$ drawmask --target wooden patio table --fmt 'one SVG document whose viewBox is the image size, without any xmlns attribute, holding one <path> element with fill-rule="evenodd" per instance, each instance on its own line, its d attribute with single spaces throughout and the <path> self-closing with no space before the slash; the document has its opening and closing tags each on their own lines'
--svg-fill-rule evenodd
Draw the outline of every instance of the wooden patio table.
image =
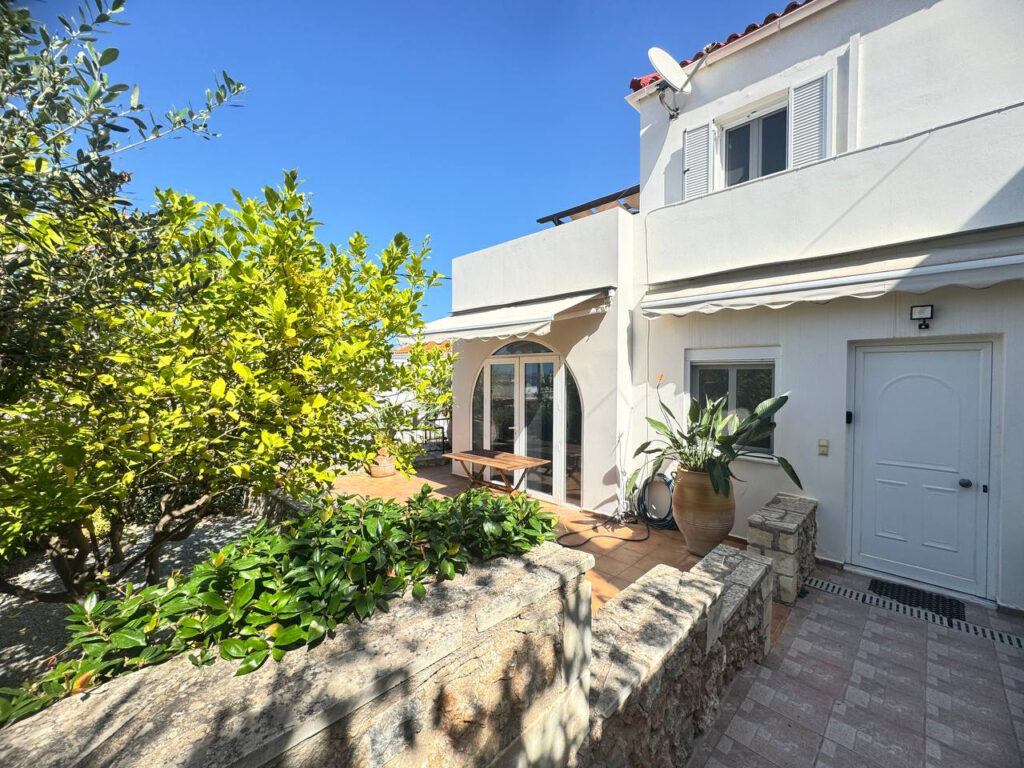
<svg viewBox="0 0 1024 768">
<path fill-rule="evenodd" d="M 483 486 L 501 489 L 500 485 L 482 479 L 484 471 L 489 468 L 496 471 L 504 483 L 504 491 L 510 494 L 516 491 L 527 473 L 523 472 L 518 482 L 512 484 L 508 472 L 514 477 L 514 471 L 525 470 L 549 464 L 549 460 L 530 457 L 507 452 L 486 450 L 471 450 L 444 454 L 444 458 L 448 458 L 458 462 L 466 473 L 470 480 L 470 486 Z M 479 467 L 475 472 L 471 466 Z"/>
</svg>

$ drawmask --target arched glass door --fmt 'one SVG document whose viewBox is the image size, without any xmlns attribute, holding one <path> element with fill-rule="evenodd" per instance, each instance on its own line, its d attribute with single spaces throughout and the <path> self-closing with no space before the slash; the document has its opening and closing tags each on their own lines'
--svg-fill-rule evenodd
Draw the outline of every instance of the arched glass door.
<svg viewBox="0 0 1024 768">
<path fill-rule="evenodd" d="M 474 387 L 472 407 L 472 448 L 509 452 L 548 460 L 548 464 L 528 470 L 523 484 L 533 495 L 575 505 L 581 504 L 582 476 L 582 411 L 579 393 L 575 380 L 556 354 L 537 342 L 517 341 L 504 346 L 485 362 Z"/>
</svg>

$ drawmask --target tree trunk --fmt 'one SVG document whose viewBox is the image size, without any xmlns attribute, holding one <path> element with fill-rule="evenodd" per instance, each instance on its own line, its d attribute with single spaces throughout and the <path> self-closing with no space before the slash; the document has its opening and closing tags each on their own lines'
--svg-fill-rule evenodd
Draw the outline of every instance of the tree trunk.
<svg viewBox="0 0 1024 768">
<path fill-rule="evenodd" d="M 166 510 L 171 498 L 166 494 L 161 500 L 161 517 L 154 526 L 152 541 L 146 552 L 145 560 L 146 578 L 147 584 L 154 585 L 161 582 L 160 561 L 163 545 L 170 540 L 180 541 L 190 535 L 196 525 L 202 518 L 202 512 L 211 499 L 207 493 L 191 503 L 170 511 Z"/>
<path fill-rule="evenodd" d="M 123 562 L 125 558 L 122 542 L 125 525 L 123 518 L 115 516 L 110 518 L 109 522 L 110 526 L 108 536 L 110 547 L 110 554 L 107 563 L 116 564 Z"/>
<path fill-rule="evenodd" d="M 50 536 L 46 544 L 47 554 L 57 574 L 64 585 L 67 592 L 75 602 L 79 602 L 85 598 L 88 583 L 95 578 L 95 569 L 88 566 L 88 559 L 92 550 L 90 540 L 79 525 L 69 524 L 56 533 Z"/>
</svg>

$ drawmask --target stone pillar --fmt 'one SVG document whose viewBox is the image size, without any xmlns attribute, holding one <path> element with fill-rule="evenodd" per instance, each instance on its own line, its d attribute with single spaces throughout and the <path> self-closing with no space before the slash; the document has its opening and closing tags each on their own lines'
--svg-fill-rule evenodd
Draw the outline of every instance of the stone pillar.
<svg viewBox="0 0 1024 768">
<path fill-rule="evenodd" d="M 816 542 L 816 500 L 791 494 L 779 493 L 764 507 L 748 518 L 748 548 L 771 559 L 775 573 L 774 600 L 787 605 L 794 604 L 814 566 Z"/>
</svg>

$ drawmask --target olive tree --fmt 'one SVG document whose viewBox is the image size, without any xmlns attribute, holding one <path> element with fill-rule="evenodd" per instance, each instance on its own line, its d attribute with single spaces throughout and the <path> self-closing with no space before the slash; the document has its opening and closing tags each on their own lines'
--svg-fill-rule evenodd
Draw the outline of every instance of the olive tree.
<svg viewBox="0 0 1024 768">
<path fill-rule="evenodd" d="M 281 187 L 267 187 L 260 198 L 243 199 L 236 191 L 233 205 L 209 205 L 170 191 L 158 195 L 166 217 L 158 236 L 161 248 L 177 255 L 156 276 L 147 300 L 93 310 L 101 362 L 68 367 L 56 377 L 37 377 L 33 396 L 0 410 L 0 442 L 4 444 L 6 482 L 0 490 L 0 556 L 38 540 L 48 541 L 51 558 L 66 587 L 64 593 L 43 596 L 0 582 L 0 589 L 39 599 L 79 600 L 93 586 L 117 582 L 143 559 L 150 584 L 160 579 L 160 551 L 165 542 L 187 536 L 219 499 L 242 490 L 259 494 L 279 487 L 293 497 L 330 486 L 339 468 L 365 462 L 373 453 L 374 413 L 388 391 L 413 391 L 420 402 L 439 406 L 450 396 L 441 373 L 451 366 L 447 351 L 417 345 L 404 366 L 394 363 L 391 352 L 396 336 L 414 336 L 422 326 L 421 307 L 425 291 L 440 279 L 426 268 L 427 247 L 415 249 L 401 233 L 375 257 L 370 255 L 366 240 L 357 233 L 344 248 L 320 243 L 308 197 L 299 190 L 295 172 L 288 172 Z M 156 499 L 150 543 L 115 569 L 94 537 L 94 522 L 100 518 L 118 525 L 146 498 Z M 397 458 L 409 470 L 407 456 Z"/>
<path fill-rule="evenodd" d="M 125 151 L 181 131 L 211 138 L 208 121 L 212 111 L 238 97 L 244 87 L 224 73 L 206 93 L 202 108 L 174 108 L 157 117 L 142 103 L 139 86 L 112 81 L 106 70 L 120 56 L 117 48 L 99 44 L 123 9 L 123 0 L 87 0 L 73 16 L 59 16 L 59 28 L 52 30 L 32 18 L 29 9 L 0 0 L 0 97 L 4 116 L 0 123 L 0 402 L 14 402 L 33 386 L 35 373 L 92 354 L 95 335 L 78 334 L 73 346 L 68 333 L 71 319 L 90 325 L 89 310 L 142 300 L 151 286 L 150 274 L 166 258 L 155 246 L 154 229 L 160 225 L 163 213 L 132 210 L 119 195 L 131 176 L 116 163 Z"/>
</svg>

